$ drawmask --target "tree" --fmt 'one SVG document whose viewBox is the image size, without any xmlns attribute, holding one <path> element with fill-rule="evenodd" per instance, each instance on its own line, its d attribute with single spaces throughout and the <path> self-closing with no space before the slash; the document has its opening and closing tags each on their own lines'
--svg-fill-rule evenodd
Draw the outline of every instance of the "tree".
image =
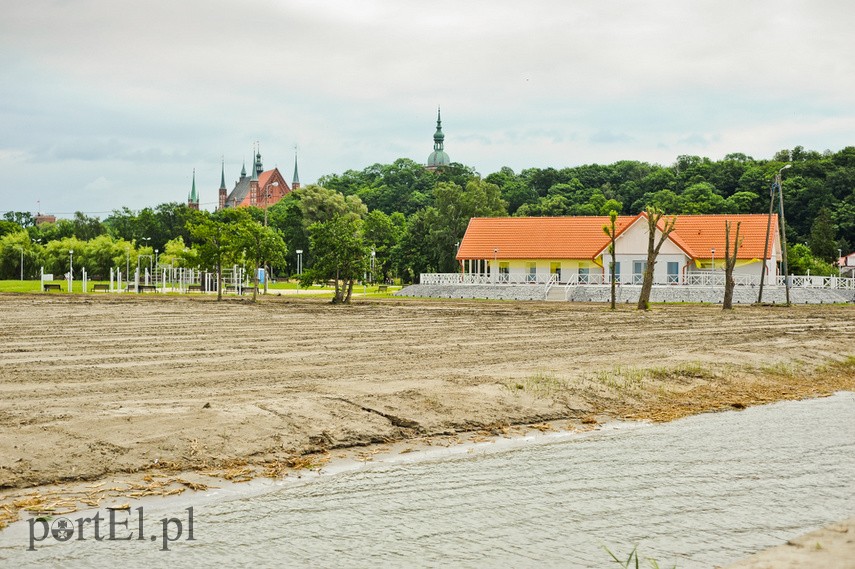
<svg viewBox="0 0 855 569">
<path fill-rule="evenodd" d="M 663 211 L 653 206 L 646 208 L 646 216 L 648 227 L 648 241 L 647 264 L 645 271 L 637 308 L 640 310 L 649 310 L 649 300 L 652 289 L 655 263 L 662 246 L 670 234 L 674 229 L 676 222 L 676 217 L 671 217 L 665 220 L 661 228 L 659 226 L 659 222 L 664 215 Z M 657 243 L 655 240 L 655 234 L 658 228 L 660 232 L 660 237 Z"/>
<path fill-rule="evenodd" d="M 217 277 L 217 300 L 222 301 L 222 271 L 224 264 L 233 256 L 231 233 L 227 217 L 240 217 L 240 210 L 236 208 L 221 210 L 212 216 L 200 215 L 188 222 L 188 229 L 195 243 L 194 247 L 201 263 L 215 269 Z"/>
<path fill-rule="evenodd" d="M 233 222 L 230 231 L 233 237 L 228 246 L 236 255 L 238 251 L 244 252 L 253 269 L 253 280 L 254 284 L 252 301 L 256 303 L 259 283 L 258 278 L 259 268 L 268 263 L 280 264 L 285 262 L 286 246 L 280 234 L 273 228 L 264 226 L 247 215 Z"/>
<path fill-rule="evenodd" d="M 830 210 L 822 206 L 813 222 L 810 233 L 809 244 L 810 249 L 813 255 L 827 262 L 833 262 L 837 257 L 837 249 L 836 228 L 832 219 Z"/>
<path fill-rule="evenodd" d="M 322 283 L 330 280 L 334 280 L 335 290 L 332 304 L 350 304 L 354 282 L 366 271 L 368 249 L 364 242 L 363 229 L 363 221 L 359 217 L 348 215 L 340 215 L 326 221 L 315 222 L 309 228 L 310 245 L 314 260 L 313 265 L 301 275 L 301 284 L 307 286 L 315 282 Z"/>
<path fill-rule="evenodd" d="M 616 284 L 615 280 L 616 274 L 615 246 L 616 234 L 616 227 L 617 211 L 613 210 L 609 214 L 610 223 L 602 228 L 610 240 L 608 249 L 610 257 L 610 272 L 611 294 L 611 299 L 610 306 L 611 310 L 616 310 Z"/>
<path fill-rule="evenodd" d="M 723 303 L 723 309 L 728 310 L 732 309 L 732 301 L 735 284 L 733 273 L 735 266 L 739 248 L 742 243 L 739 235 L 741 223 L 737 221 L 732 253 L 730 247 L 731 222 L 726 219 L 725 224 L 725 289 Z"/>
</svg>

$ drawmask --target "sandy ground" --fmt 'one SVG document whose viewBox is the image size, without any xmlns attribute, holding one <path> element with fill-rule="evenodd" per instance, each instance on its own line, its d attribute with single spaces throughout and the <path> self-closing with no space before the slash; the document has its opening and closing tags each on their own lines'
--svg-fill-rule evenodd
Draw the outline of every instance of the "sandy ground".
<svg viewBox="0 0 855 569">
<path fill-rule="evenodd" d="M 731 569 L 855 569 L 855 517 L 844 521 L 832 524 L 789 541 L 783 545 L 766 550 L 727 567 Z"/>
<path fill-rule="evenodd" d="M 242 481 L 259 475 L 279 476 L 291 469 L 324 462 L 330 450 L 467 431 L 497 432 L 514 425 L 562 420 L 572 428 L 614 418 L 668 420 L 690 414 L 855 389 L 855 306 L 743 307 L 727 314 L 713 306 L 658 306 L 646 314 L 624 307 L 613 314 L 601 305 L 402 300 L 361 301 L 351 307 L 332 307 L 327 301 L 271 297 L 253 305 L 245 300 L 216 301 L 201 297 L 0 295 L 0 526 L 23 511 L 55 511 L 69 506 L 68 490 L 44 489 L 54 483 L 78 484 L 78 502 L 97 505 L 116 478 L 133 479 L 131 496 L 173 492 L 202 485 L 182 472 Z"/>
</svg>

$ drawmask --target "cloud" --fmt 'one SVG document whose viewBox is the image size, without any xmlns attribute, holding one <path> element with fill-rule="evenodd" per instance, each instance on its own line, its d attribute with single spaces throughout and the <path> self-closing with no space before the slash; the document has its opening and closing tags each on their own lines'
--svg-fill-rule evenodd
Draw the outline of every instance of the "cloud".
<svg viewBox="0 0 855 569">
<path fill-rule="evenodd" d="M 486 174 L 506 165 L 519 169 L 632 159 L 670 163 L 679 154 L 703 152 L 719 157 L 736 150 L 760 157 L 797 144 L 824 149 L 850 145 L 855 93 L 855 36 L 848 29 L 855 12 L 851 3 L 831 0 L 820 8 L 805 0 L 787 3 L 661 0 L 652 10 L 650 3 L 605 3 L 540 0 L 527 4 L 498 0 L 451 1 L 251 0 L 197 0 L 118 3 L 101 0 L 56 1 L 49 4 L 18 2 L 6 7 L 0 26 L 0 125 L 0 163 L 38 163 L 46 201 L 76 202 L 76 209 L 130 206 L 135 208 L 185 198 L 193 167 L 202 191 L 219 186 L 220 158 L 225 155 L 227 179 L 234 178 L 255 141 L 260 141 L 265 162 L 291 172 L 294 145 L 300 145 L 300 175 L 305 184 L 323 175 L 406 157 L 423 162 L 431 150 L 436 106 L 442 104 L 447 150 L 452 158 Z M 0 197 L 13 208 L 30 208 L 29 199 L 9 190 L 27 183 L 28 171 L 5 167 L 0 172 Z M 123 190 L 95 200 L 82 190 L 102 176 Z"/>
</svg>

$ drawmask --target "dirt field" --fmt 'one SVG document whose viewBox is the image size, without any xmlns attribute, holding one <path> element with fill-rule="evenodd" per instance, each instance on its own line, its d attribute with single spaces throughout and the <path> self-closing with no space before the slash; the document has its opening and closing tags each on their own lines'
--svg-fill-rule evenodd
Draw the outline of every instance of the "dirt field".
<svg viewBox="0 0 855 569">
<path fill-rule="evenodd" d="M 624 307 L 613 314 L 601 305 L 385 300 L 334 308 L 326 302 L 292 299 L 266 299 L 255 306 L 244 301 L 178 297 L 5 295 L 0 297 L 0 488 L 0 509 L 6 498 L 7 519 L 27 503 L 19 499 L 24 488 L 64 481 L 93 481 L 134 473 L 155 476 L 192 470 L 239 480 L 262 474 L 276 475 L 289 466 L 306 465 L 329 449 L 426 436 L 564 419 L 578 425 L 620 417 L 667 420 L 693 413 L 855 389 L 855 306 L 740 308 L 728 314 L 713 306 L 658 306 L 646 314 Z"/>
</svg>

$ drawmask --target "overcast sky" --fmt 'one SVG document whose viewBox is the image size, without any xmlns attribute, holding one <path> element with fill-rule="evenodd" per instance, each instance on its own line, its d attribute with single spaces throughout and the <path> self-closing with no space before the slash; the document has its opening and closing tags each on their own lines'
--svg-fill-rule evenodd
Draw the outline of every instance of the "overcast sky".
<svg viewBox="0 0 855 569">
<path fill-rule="evenodd" d="M 423 164 L 432 150 L 437 106 L 441 106 L 446 150 L 453 161 L 472 166 L 484 176 L 501 168 L 558 167 L 632 159 L 671 165 L 679 154 L 694 154 L 717 159 L 736 151 L 761 159 L 797 145 L 819 151 L 855 145 L 855 3 L 850 0 L 777 1 L 679 0 L 637 1 L 583 0 L 475 1 L 243 0 L 35 0 L 3 3 L 0 24 L 0 210 L 37 211 L 64 214 L 79 210 L 103 217 L 112 209 L 186 200 L 194 167 L 203 209 L 214 209 L 223 156 L 230 190 L 245 159 L 250 164 L 253 143 L 259 141 L 265 169 L 277 165 L 290 182 L 296 145 L 302 184 L 313 183 L 321 176 L 407 157 Z"/>
</svg>

